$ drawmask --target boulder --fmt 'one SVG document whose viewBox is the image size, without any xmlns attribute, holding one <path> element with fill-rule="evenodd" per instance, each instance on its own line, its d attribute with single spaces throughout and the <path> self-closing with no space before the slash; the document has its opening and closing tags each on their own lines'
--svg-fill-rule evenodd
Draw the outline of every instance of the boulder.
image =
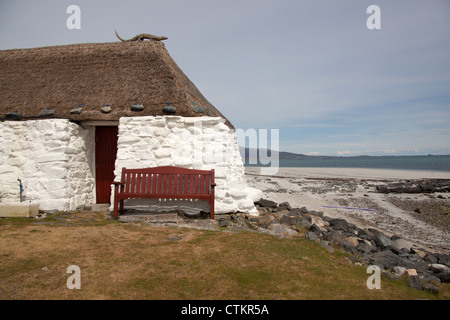
<svg viewBox="0 0 450 320">
<path fill-rule="evenodd" d="M 410 251 L 413 244 L 409 241 L 400 238 L 393 241 L 391 241 L 391 246 L 399 251 L 404 250 Z"/>
<path fill-rule="evenodd" d="M 376 229 L 371 228 L 367 229 L 372 233 L 374 234 L 374 239 L 373 239 L 376 245 L 382 249 L 383 249 L 391 245 L 392 243 L 390 237 L 389 237 L 382 232 Z"/>
<path fill-rule="evenodd" d="M 450 268 L 445 265 L 441 264 L 431 264 L 431 269 L 436 277 L 440 279 L 440 281 L 446 283 L 450 282 Z"/>
<path fill-rule="evenodd" d="M 348 237 L 346 237 L 345 242 L 346 242 L 354 247 L 356 247 L 359 243 L 358 239 L 356 237 L 350 236 Z"/>
<path fill-rule="evenodd" d="M 278 205 L 278 210 L 286 210 L 291 211 L 292 209 L 291 205 L 287 202 L 283 202 Z"/>
<path fill-rule="evenodd" d="M 435 286 L 423 280 L 418 276 L 410 276 L 408 279 L 407 283 L 409 287 L 420 290 L 426 290 L 437 294 L 439 291 L 438 287 Z"/>
<path fill-rule="evenodd" d="M 261 207 L 274 208 L 275 208 L 279 205 L 276 202 L 266 199 L 261 198 L 261 199 L 255 202 L 253 203 Z"/>
<path fill-rule="evenodd" d="M 397 255 L 390 251 L 383 251 L 372 254 L 370 257 L 370 260 L 371 264 L 376 265 L 383 269 L 390 269 L 396 266 L 399 266 L 404 267 L 408 269 L 412 269 L 416 267 L 415 266 L 414 262 L 412 262 Z"/>
</svg>

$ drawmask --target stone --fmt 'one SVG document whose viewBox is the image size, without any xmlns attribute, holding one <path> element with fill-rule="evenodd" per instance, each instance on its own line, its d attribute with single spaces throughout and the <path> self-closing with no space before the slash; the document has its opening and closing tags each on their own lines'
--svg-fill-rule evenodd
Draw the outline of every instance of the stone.
<svg viewBox="0 0 450 320">
<path fill-rule="evenodd" d="M 339 244 L 344 250 L 353 254 L 355 254 L 357 253 L 357 249 L 351 244 L 345 241 L 341 241 Z"/>
<path fill-rule="evenodd" d="M 408 278 L 407 283 L 409 287 L 420 290 L 426 290 L 436 294 L 440 292 L 439 291 L 438 287 L 435 286 L 422 280 L 419 276 L 412 276 Z"/>
<path fill-rule="evenodd" d="M 261 199 L 255 202 L 254 203 L 254 204 L 259 206 L 262 207 L 275 208 L 279 205 L 276 202 L 269 200 L 261 198 Z"/>
<path fill-rule="evenodd" d="M 143 105 L 139 103 L 134 103 L 136 104 L 131 105 L 131 111 L 138 111 L 136 112 L 142 111 L 144 110 L 144 106 Z"/>
<path fill-rule="evenodd" d="M 327 242 L 323 241 L 319 242 L 319 245 L 324 248 L 331 253 L 335 252 L 334 251 L 334 249 L 330 246 L 329 245 Z"/>
<path fill-rule="evenodd" d="M 73 109 L 70 111 L 70 114 L 81 114 L 81 113 L 83 109 L 82 107 L 78 107 Z"/>
<path fill-rule="evenodd" d="M 318 238 L 316 234 L 314 232 L 310 231 L 306 234 L 306 236 L 305 237 L 310 240 L 314 241 L 318 240 Z"/>
<path fill-rule="evenodd" d="M 346 242 L 351 245 L 355 247 L 359 244 L 359 242 L 357 238 L 352 236 L 348 237 L 346 237 L 345 242 Z"/>
<path fill-rule="evenodd" d="M 46 108 L 39 113 L 39 116 L 49 116 L 54 115 L 56 114 L 55 110 L 54 110 L 49 107 Z"/>
<path fill-rule="evenodd" d="M 376 265 L 383 269 L 388 269 L 392 268 L 396 266 L 401 266 L 410 269 L 414 268 L 415 266 L 414 262 L 409 261 L 397 255 L 390 251 L 381 251 L 383 252 L 378 252 L 373 254 L 370 256 L 370 260 L 373 265 Z"/>
<path fill-rule="evenodd" d="M 105 105 L 100 108 L 101 112 L 106 113 L 110 113 L 112 110 L 112 108 L 107 104 Z"/>
<path fill-rule="evenodd" d="M 400 238 L 391 242 L 391 246 L 398 250 L 407 249 L 405 250 L 410 251 L 413 244 L 409 241 Z"/>
<path fill-rule="evenodd" d="M 389 237 L 382 232 L 376 229 L 371 228 L 367 229 L 374 234 L 374 241 L 377 246 L 383 249 L 391 245 L 392 243 Z"/>
<path fill-rule="evenodd" d="M 393 267 L 393 269 L 394 273 L 400 276 L 400 277 L 407 272 L 408 269 L 405 268 L 400 266 L 397 266 Z"/>
<path fill-rule="evenodd" d="M 417 271 L 416 269 L 406 269 L 406 272 L 408 276 L 418 276 Z"/>
<path fill-rule="evenodd" d="M 282 224 L 280 224 L 274 223 L 276 224 L 271 224 L 270 229 L 272 232 L 272 233 L 281 237 L 288 238 L 294 238 L 299 236 L 298 232 Z"/>
<path fill-rule="evenodd" d="M 372 253 L 377 251 L 377 248 L 373 246 L 366 243 L 357 243 L 359 244 L 355 247 L 357 251 L 362 253 L 365 254 Z"/>
<path fill-rule="evenodd" d="M 441 264 L 431 264 L 431 269 L 436 277 L 440 279 L 441 282 L 446 283 L 450 282 L 450 268 L 445 265 Z"/>
<path fill-rule="evenodd" d="M 329 225 L 329 223 L 325 221 L 319 216 L 312 215 L 310 216 L 311 222 L 311 224 L 313 224 L 319 227 L 320 231 L 323 232 L 327 232 L 326 226 L 327 228 Z"/>
<path fill-rule="evenodd" d="M 291 205 L 287 202 L 283 202 L 279 204 L 278 207 L 279 210 L 287 210 L 291 211 L 292 209 Z"/>
<path fill-rule="evenodd" d="M 280 222 L 281 223 L 289 225 L 295 225 L 299 223 L 300 221 L 300 220 L 297 216 L 286 214 L 285 214 L 281 217 Z"/>
<path fill-rule="evenodd" d="M 344 234 L 338 231 L 329 231 L 331 232 L 327 232 L 324 236 L 324 240 L 328 241 L 333 244 L 337 244 L 345 240 L 347 236 Z"/>
<path fill-rule="evenodd" d="M 218 222 L 218 226 L 222 228 L 225 227 L 227 227 L 229 223 L 229 221 L 228 220 L 224 218 L 220 218 Z"/>
</svg>

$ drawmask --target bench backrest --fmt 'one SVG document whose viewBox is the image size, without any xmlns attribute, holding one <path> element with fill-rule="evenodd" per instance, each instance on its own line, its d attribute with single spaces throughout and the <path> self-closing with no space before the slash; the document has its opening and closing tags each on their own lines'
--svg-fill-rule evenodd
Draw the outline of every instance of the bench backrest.
<svg viewBox="0 0 450 320">
<path fill-rule="evenodd" d="M 211 185 L 214 184 L 214 170 L 209 171 L 205 170 L 197 170 L 168 166 L 139 169 L 132 169 L 122 168 L 122 178 L 121 182 L 124 183 L 121 187 L 119 193 L 142 194 L 169 195 L 207 195 L 211 194 Z"/>
</svg>

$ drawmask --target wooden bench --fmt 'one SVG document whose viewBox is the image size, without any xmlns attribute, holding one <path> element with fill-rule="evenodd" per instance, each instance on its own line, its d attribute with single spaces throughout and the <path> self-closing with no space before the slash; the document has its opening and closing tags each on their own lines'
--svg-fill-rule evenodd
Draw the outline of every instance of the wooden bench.
<svg viewBox="0 0 450 320">
<path fill-rule="evenodd" d="M 113 217 L 117 220 L 119 212 L 119 202 L 120 204 L 120 213 L 123 214 L 124 206 L 124 200 L 134 198 L 178 199 L 198 199 L 210 202 L 210 218 L 214 220 L 214 190 L 216 185 L 214 181 L 214 168 L 210 171 L 202 170 L 196 170 L 170 166 L 163 166 L 154 168 L 132 169 L 122 168 L 121 182 L 112 182 L 115 186 L 114 195 L 114 210 Z"/>
</svg>

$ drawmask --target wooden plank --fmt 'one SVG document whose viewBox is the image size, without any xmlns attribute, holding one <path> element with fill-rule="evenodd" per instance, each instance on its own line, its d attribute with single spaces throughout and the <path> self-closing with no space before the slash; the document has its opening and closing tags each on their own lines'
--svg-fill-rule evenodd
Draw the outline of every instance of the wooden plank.
<svg viewBox="0 0 450 320">
<path fill-rule="evenodd" d="M 130 193 L 136 193 L 136 174 L 131 173 L 131 178 L 130 189 Z"/>
<path fill-rule="evenodd" d="M 201 193 L 200 192 L 199 187 L 199 176 L 200 175 L 196 174 L 194 176 L 194 186 L 193 188 L 194 192 L 192 193 L 197 194 Z"/>
<path fill-rule="evenodd" d="M 191 173 L 189 176 L 189 194 L 193 194 L 193 176 Z"/>
<path fill-rule="evenodd" d="M 188 174 L 184 174 L 183 177 L 184 182 L 183 185 L 183 189 L 182 194 L 187 194 L 188 192 L 188 180 L 189 176 Z"/>
<path fill-rule="evenodd" d="M 163 193 L 163 188 L 162 190 L 163 185 L 163 181 L 162 177 L 163 178 L 161 174 L 157 174 L 157 188 L 156 193 L 160 194 Z"/>
<path fill-rule="evenodd" d="M 205 192 L 205 180 L 206 176 L 204 175 L 200 175 L 199 192 L 199 194 L 204 194 Z"/>
<path fill-rule="evenodd" d="M 157 174 L 152 174 L 152 189 L 151 194 L 155 194 L 158 192 L 156 191 L 157 185 Z"/>
<path fill-rule="evenodd" d="M 139 173 L 137 173 L 136 187 L 136 191 L 134 191 L 138 194 L 141 194 L 142 193 L 141 188 L 141 174 Z"/>
</svg>

